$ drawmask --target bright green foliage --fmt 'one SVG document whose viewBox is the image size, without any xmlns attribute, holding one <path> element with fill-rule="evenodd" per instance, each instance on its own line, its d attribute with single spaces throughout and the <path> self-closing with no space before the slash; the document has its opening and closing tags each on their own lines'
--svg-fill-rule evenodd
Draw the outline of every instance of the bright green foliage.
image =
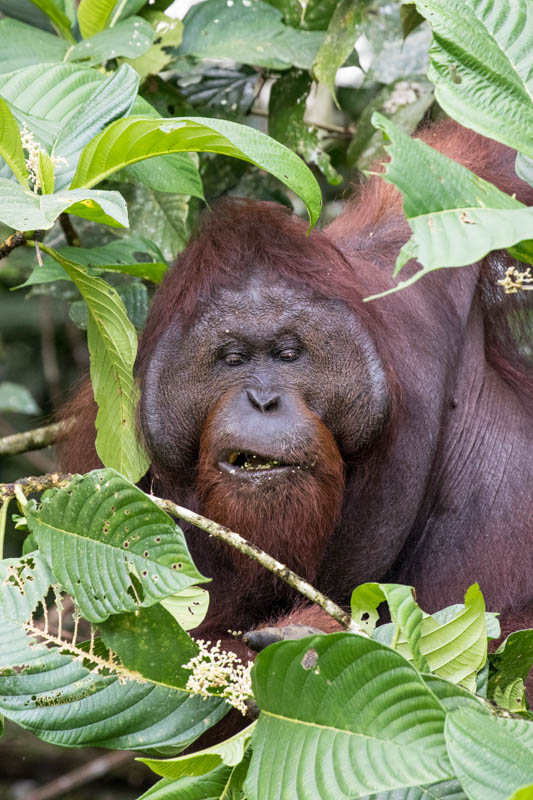
<svg viewBox="0 0 533 800">
<path fill-rule="evenodd" d="M 25 511 L 29 526 L 43 555 L 63 589 L 73 596 L 84 617 L 93 622 L 105 620 L 109 615 L 132 611 L 140 607 L 149 607 L 163 598 L 171 596 L 188 586 L 207 580 L 194 568 L 184 537 L 176 524 L 143 493 L 113 470 L 96 470 L 85 477 L 75 477 L 69 489 L 49 490 L 43 496 L 41 506 L 28 506 Z"/>
<path fill-rule="evenodd" d="M 470 800 L 501 800 L 508 797 L 516 790 L 533 782 L 533 725 L 529 722 L 513 719 L 503 719 L 480 714 L 475 710 L 468 708 L 461 708 L 448 715 L 445 730 L 449 755 L 457 775 Z"/>
<path fill-rule="evenodd" d="M 59 34 L 69 41 L 74 41 L 71 30 L 71 23 L 68 17 L 58 6 L 54 0 L 31 0 L 31 2 L 43 11 L 49 18 L 52 24 L 58 33 Z"/>
<path fill-rule="evenodd" d="M 4 158 L 17 179 L 22 186 L 27 186 L 28 176 L 19 130 L 16 122 L 6 102 L 0 97 L 0 156 Z"/>
<path fill-rule="evenodd" d="M 312 225 L 316 221 L 320 212 L 321 202 L 320 190 L 312 174 L 296 155 L 279 143 L 256 131 L 225 120 L 197 118 L 178 118 L 161 120 L 141 117 L 130 117 L 111 124 L 84 149 L 79 160 L 77 171 L 71 184 L 72 188 L 83 186 L 90 187 L 109 177 L 115 171 L 135 162 L 154 156 L 177 152 L 205 151 L 221 153 L 245 160 L 273 174 L 301 197 L 307 207 Z"/>
<path fill-rule="evenodd" d="M 84 39 L 90 37 L 108 27 L 111 20 L 111 14 L 118 0 L 81 0 L 79 5 L 77 14 L 80 31 Z"/>
<path fill-rule="evenodd" d="M 531 56 L 533 45 L 533 6 L 529 0 L 500 0 L 488 3 L 483 0 L 416 0 L 416 8 L 431 23 L 434 39 L 430 51 L 429 79 L 435 83 L 436 98 L 445 111 L 464 125 L 507 144 L 533 157 L 533 74 L 531 70 Z"/>
<path fill-rule="evenodd" d="M 425 267 L 407 280 L 399 283 L 398 288 L 408 286 L 430 271 L 444 267 L 466 265 L 476 262 L 492 250 L 511 246 L 530 237 L 533 223 L 533 211 L 456 162 L 447 158 L 419 140 L 413 139 L 380 114 L 374 114 L 373 123 L 385 133 L 390 141 L 387 149 L 391 157 L 383 177 L 402 191 L 404 201 L 404 211 L 413 232 L 411 239 L 403 246 L 396 263 L 396 275 L 410 258 L 416 258 Z"/>
<path fill-rule="evenodd" d="M 176 686 L 152 681 L 117 664 L 117 659 L 93 640 L 85 646 L 74 641 L 62 640 L 60 634 L 48 630 L 36 615 L 56 578 L 36 552 L 23 559 L 0 561 L 0 578 L 3 587 L 0 596 L 0 665 L 3 669 L 0 675 L 0 712 L 46 741 L 70 747 L 96 745 L 120 749 L 144 749 L 166 745 L 181 750 L 226 713 L 227 705 L 218 698 L 199 698 Z M 88 570 L 91 562 L 86 562 L 83 569 Z"/>
<path fill-rule="evenodd" d="M 340 68 L 354 49 L 355 42 L 360 34 L 360 27 L 367 4 L 364 0 L 340 0 L 336 7 L 328 27 L 326 37 L 318 52 L 313 64 L 312 71 L 315 79 L 326 83 L 335 99 L 335 78 L 338 67 Z"/>
<path fill-rule="evenodd" d="M 514 712 L 525 710 L 525 694 L 524 683 L 533 665 L 533 630 L 522 630 L 511 633 L 490 658 L 489 696 L 500 706 Z"/>
<path fill-rule="evenodd" d="M 84 65 L 98 64 L 109 59 L 121 56 L 132 58 L 143 54 L 151 47 L 154 36 L 154 30 L 148 22 L 139 17 L 131 17 L 109 29 L 103 30 L 78 43 L 68 50 L 65 61 L 83 61 Z"/>
</svg>

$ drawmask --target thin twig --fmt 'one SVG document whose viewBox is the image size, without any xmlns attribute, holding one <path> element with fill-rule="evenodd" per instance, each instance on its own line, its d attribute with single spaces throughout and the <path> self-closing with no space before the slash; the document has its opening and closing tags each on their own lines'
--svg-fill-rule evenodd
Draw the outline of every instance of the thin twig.
<svg viewBox="0 0 533 800">
<path fill-rule="evenodd" d="M 55 423 L 28 431 L 13 434 L 0 438 L 0 455 L 14 455 L 45 448 L 55 443 L 61 433 L 65 431 L 65 422 Z"/>
<path fill-rule="evenodd" d="M 150 495 L 146 496 L 168 513 L 191 524 L 256 561 L 312 602 L 321 608 L 345 629 L 354 633 L 362 633 L 361 629 L 342 608 L 286 566 L 237 533 L 196 513 L 167 500 Z M 52 487 L 62 488 L 70 483 L 74 476 L 67 474 L 55 473 L 48 475 L 22 478 L 12 484 L 0 484 L 0 500 L 15 495 L 15 486 L 26 495 Z"/>
<path fill-rule="evenodd" d="M 105 775 L 115 768 L 133 759 L 132 752 L 117 751 L 101 756 L 51 781 L 45 785 L 25 794 L 25 800 L 50 800 L 70 793 L 73 789 L 87 784 Z"/>
</svg>

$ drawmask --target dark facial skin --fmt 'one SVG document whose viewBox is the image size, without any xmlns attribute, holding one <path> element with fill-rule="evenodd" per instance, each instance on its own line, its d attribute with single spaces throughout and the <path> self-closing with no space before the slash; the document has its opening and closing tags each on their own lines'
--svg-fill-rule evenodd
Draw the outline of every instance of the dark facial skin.
<svg viewBox="0 0 533 800">
<path fill-rule="evenodd" d="M 373 343 L 359 321 L 344 303 L 317 296 L 304 288 L 295 289 L 287 285 L 269 286 L 267 281 L 256 274 L 242 290 L 221 290 L 188 331 L 177 321 L 160 340 L 147 373 L 141 414 L 146 441 L 159 462 L 186 480 L 198 457 L 199 438 L 207 417 L 222 400 L 222 412 L 215 422 L 220 442 L 218 457 L 219 468 L 239 480 L 269 481 L 296 468 L 312 467 L 312 431 L 308 420 L 300 413 L 300 403 L 317 415 L 334 436 L 343 458 L 350 461 L 381 427 L 387 411 L 387 392 L 383 371 Z"/>
</svg>

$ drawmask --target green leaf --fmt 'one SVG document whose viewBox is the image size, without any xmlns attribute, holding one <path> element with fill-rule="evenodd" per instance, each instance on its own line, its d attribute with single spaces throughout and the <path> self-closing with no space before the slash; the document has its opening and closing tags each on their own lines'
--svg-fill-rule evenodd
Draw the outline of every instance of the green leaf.
<svg viewBox="0 0 533 800">
<path fill-rule="evenodd" d="M 126 236 L 99 247 L 85 248 L 66 246 L 57 250 L 60 255 L 87 267 L 89 275 L 97 276 L 106 271 L 117 271 L 160 284 L 167 269 L 167 264 L 162 260 L 163 256 L 160 250 L 149 240 L 142 237 Z M 22 288 L 32 285 L 60 280 L 71 280 L 65 271 L 56 260 L 45 254 L 43 260 L 43 265 L 37 265 L 28 279 L 16 288 Z M 154 258 L 154 262 L 144 261 L 137 261 L 138 258 L 149 259 Z"/>
<path fill-rule="evenodd" d="M 110 661 L 109 653 L 81 646 L 75 640 L 64 641 L 50 628 L 47 633 L 33 614 L 42 604 L 56 580 L 38 553 L 31 553 L 23 559 L 0 561 L 0 628 L 2 632 L 0 639 L 0 711 L 7 717 L 45 741 L 69 747 L 92 746 L 141 750 L 165 747 L 184 748 L 227 713 L 227 704 L 216 697 L 200 698 L 182 689 L 152 682 Z M 82 569 L 87 572 L 90 561 Z"/>
<path fill-rule="evenodd" d="M 73 46 L 66 54 L 66 61 L 83 61 L 90 65 L 97 64 L 110 59 L 123 56 L 133 58 L 146 52 L 152 45 L 154 34 L 152 26 L 146 21 L 140 17 L 131 17 L 111 28 L 98 32 Z"/>
<path fill-rule="evenodd" d="M 20 134 L 17 123 L 11 112 L 7 103 L 0 97 L 0 155 L 7 163 L 21 185 L 27 188 L 28 180 L 28 175 Z"/>
<path fill-rule="evenodd" d="M 316 80 L 324 82 L 328 86 L 338 107 L 335 91 L 335 78 L 337 71 L 344 63 L 353 50 L 360 33 L 360 27 L 364 13 L 368 7 L 366 0 L 339 0 L 329 24 L 326 37 L 317 54 L 312 67 L 313 76 Z"/>
<path fill-rule="evenodd" d="M 316 164 L 323 173 L 330 184 L 337 185 L 342 182 L 342 176 L 332 167 L 329 155 L 322 149 L 317 128 L 304 121 L 304 117 L 306 109 L 306 99 L 311 87 L 311 77 L 305 72 L 298 70 L 290 70 L 275 82 L 270 92 L 268 126 L 269 134 L 293 150 L 297 152 L 308 162 Z"/>
<path fill-rule="evenodd" d="M 48 491 L 43 495 L 41 506 L 34 504 L 24 507 L 29 527 L 36 539 L 41 553 L 61 585 L 74 599 L 82 614 L 89 621 L 100 622 L 112 614 L 119 614 L 150 606 L 188 586 L 206 581 L 193 564 L 183 535 L 179 527 L 142 492 L 112 469 L 95 470 L 86 476 L 76 476 L 68 488 Z"/>
<path fill-rule="evenodd" d="M 282 145 L 256 130 L 225 120 L 198 118 L 176 118 L 163 120 L 139 117 L 130 117 L 112 123 L 86 146 L 81 155 L 72 187 L 93 186 L 129 164 L 151 157 L 174 152 L 204 151 L 221 153 L 245 160 L 274 175 L 301 197 L 307 207 L 312 225 L 320 214 L 321 199 L 320 190 L 312 173 L 296 155 Z"/>
<path fill-rule="evenodd" d="M 3 380 L 0 384 L 0 413 L 8 413 L 37 414 L 41 413 L 41 411 L 28 389 L 22 385 Z"/>
<path fill-rule="evenodd" d="M 520 789 L 519 789 L 507 798 L 507 800 L 533 800 L 533 783 Z"/>
<path fill-rule="evenodd" d="M 383 178 L 396 186 L 402 192 L 404 211 L 413 233 L 412 237 L 401 250 L 396 263 L 395 275 L 408 260 L 415 257 L 425 267 L 395 288 L 404 288 L 432 270 L 450 266 L 461 266 L 474 263 L 491 251 L 509 246 L 531 237 L 533 211 L 451 159 L 447 158 L 419 140 L 413 139 L 384 117 L 376 113 L 373 118 L 374 125 L 385 133 L 391 142 L 387 147 L 390 157 Z"/>
<path fill-rule="evenodd" d="M 53 153 L 67 162 L 58 166 L 56 174 L 57 188 L 61 189 L 69 184 L 74 176 L 81 151 L 91 140 L 111 122 L 128 114 L 136 98 L 139 82 L 137 74 L 128 65 L 123 65 L 95 88 L 89 97 L 82 102 L 60 128 L 53 145 Z"/>
<path fill-rule="evenodd" d="M 111 20 L 111 14 L 116 4 L 117 0 L 82 0 L 79 4 L 77 14 L 80 31 L 83 38 L 87 39 L 108 27 Z"/>
<path fill-rule="evenodd" d="M 0 220 L 14 229 L 21 230 L 49 229 L 62 212 L 66 211 L 75 215 L 114 226 L 126 227 L 128 223 L 126 204 L 120 194 L 112 191 L 86 190 L 63 191 L 45 195 L 39 195 L 4 178 L 0 178 Z"/>
<path fill-rule="evenodd" d="M 50 157 L 46 151 L 41 149 L 38 155 L 38 177 L 39 187 L 42 194 L 49 194 L 53 193 L 55 180 L 54 175 L 54 166 Z"/>
<path fill-rule="evenodd" d="M 400 14 L 402 26 L 402 31 L 404 39 L 408 37 L 411 32 L 415 30 L 418 26 L 424 22 L 424 17 L 417 11 L 416 6 L 414 3 L 407 3 L 401 6 L 400 10 Z"/>
<path fill-rule="evenodd" d="M 226 0 L 207 0 L 190 8 L 185 17 L 183 40 L 177 52 L 179 56 L 188 55 L 203 59 L 229 59 L 236 62 L 279 70 L 287 69 L 291 66 L 310 69 L 324 38 L 323 32 L 298 30 L 282 23 L 282 16 L 279 11 L 261 0 L 255 0 L 248 5 L 237 3 L 228 4 Z"/>
<path fill-rule="evenodd" d="M 453 779 L 422 787 L 413 787 L 406 789 L 400 789 L 366 796 L 363 800 L 468 800 L 467 796 L 462 790 L 460 784 L 457 780 Z"/>
<path fill-rule="evenodd" d="M 227 766 L 221 766 L 202 776 L 196 777 L 183 778 L 177 782 L 170 779 L 162 779 L 141 796 L 137 800 L 179 800 L 226 800 L 234 800 L 235 796 L 227 793 L 231 790 L 231 782 L 235 769 Z"/>
<path fill-rule="evenodd" d="M 525 710 L 525 696 L 524 683 L 533 665 L 533 630 L 522 630 L 511 633 L 490 657 L 490 669 L 488 692 L 488 697 L 501 706 L 515 712 Z"/>
<path fill-rule="evenodd" d="M 117 293 L 124 304 L 128 318 L 137 330 L 143 330 L 148 312 L 148 294 L 145 285 L 137 281 L 135 282 L 119 285 L 116 288 Z M 88 325 L 89 310 L 87 304 L 84 300 L 72 302 L 69 311 L 69 316 L 76 326 L 87 331 Z"/>
<path fill-rule="evenodd" d="M 174 618 L 184 630 L 191 630 L 199 626 L 204 620 L 208 610 L 209 604 L 209 592 L 199 586 L 194 586 L 181 590 L 178 594 L 162 599 L 160 603 Z"/>
<path fill-rule="evenodd" d="M 142 81 L 149 75 L 160 73 L 173 59 L 172 48 L 178 47 L 182 40 L 183 24 L 180 20 L 157 11 L 148 10 L 143 12 L 143 16 L 152 27 L 155 34 L 155 42 L 148 50 L 141 55 L 130 56 L 127 63 L 136 70 Z"/>
<path fill-rule="evenodd" d="M 129 233 L 136 236 L 145 237 L 153 241 L 157 241 L 167 262 L 172 263 L 175 259 L 177 254 L 183 250 L 189 241 L 190 233 L 188 224 L 189 206 L 187 197 L 182 195 L 159 192 L 149 189 L 145 184 L 121 184 L 121 193 L 125 198 L 128 205 L 129 217 Z"/>
<path fill-rule="evenodd" d="M 44 66 L 46 61 L 56 63 L 62 61 L 68 48 L 67 42 L 52 34 L 35 28 L 13 19 L 1 19 L 0 24 L 0 47 L 2 54 L 0 73 L 10 73 L 31 65 L 37 64 Z M 45 66 L 50 67 L 49 63 Z"/>
<path fill-rule="evenodd" d="M 145 764 L 157 775 L 174 780 L 187 776 L 202 776 L 222 765 L 233 767 L 240 763 L 243 759 L 256 723 L 253 723 L 234 736 L 216 745 L 189 755 L 164 760 L 149 758 L 143 758 L 137 759 Z"/>
<path fill-rule="evenodd" d="M 147 608 L 138 609 L 133 613 L 112 616 L 99 624 L 99 631 L 105 645 L 117 655 L 124 666 L 159 684 L 184 688 L 191 672 L 182 667 L 198 653 L 198 647 L 166 610 L 158 604 Z"/>
<path fill-rule="evenodd" d="M 342 633 L 274 644 L 259 653 L 252 671 L 254 695 L 261 712 L 253 738 L 253 754 L 245 789 L 255 800 L 296 797 L 317 800 L 346 800 L 372 792 L 420 785 L 454 776 L 446 755 L 443 732 L 445 710 L 414 668 L 396 652 L 365 637 Z"/>
<path fill-rule="evenodd" d="M 436 99 L 445 111 L 464 125 L 533 157 L 533 74 L 531 70 L 531 49 L 533 38 L 533 7 L 529 0 L 499 0 L 497 4 L 474 0 L 417 0 L 416 7 L 431 25 L 434 37 L 430 52 L 429 79 L 435 83 Z"/>
<path fill-rule="evenodd" d="M 379 616 L 377 610 L 380 603 L 387 602 L 392 621 L 397 627 L 396 639 L 402 636 L 405 641 L 409 643 L 409 654 L 415 666 L 421 670 L 429 670 L 429 665 L 420 648 L 423 619 L 423 613 L 414 598 L 414 591 L 412 587 L 395 584 L 366 583 L 356 588 L 352 594 L 351 601 L 351 615 L 356 622 L 370 633 L 377 623 Z"/>
<path fill-rule="evenodd" d="M 197 197 L 204 200 L 202 181 L 197 167 L 188 153 L 175 153 L 170 155 L 159 156 L 152 159 L 131 164 L 123 170 L 113 174 L 109 180 L 135 183 L 140 182 L 156 191 Z"/>
<path fill-rule="evenodd" d="M 71 24 L 69 19 L 66 15 L 56 4 L 53 0 L 31 0 L 31 2 L 44 12 L 49 18 L 52 24 L 56 30 L 61 36 L 69 41 L 75 41 L 71 31 Z"/>
<path fill-rule="evenodd" d="M 515 166 L 517 174 L 520 178 L 531 186 L 533 186 L 533 159 L 528 157 L 521 153 L 518 152 Z"/>
<path fill-rule="evenodd" d="M 138 390 L 133 378 L 133 367 L 137 350 L 137 339 L 134 327 L 128 319 L 124 305 L 114 289 L 102 279 L 88 276 L 86 268 L 62 256 L 52 249 L 42 245 L 42 249 L 58 261 L 78 288 L 89 308 L 88 341 L 91 364 L 91 379 L 95 400 L 99 406 L 95 424 L 97 431 L 96 448 L 101 461 L 107 466 L 114 467 L 131 481 L 136 482 L 144 475 L 150 463 L 136 435 L 136 413 Z"/>
<path fill-rule="evenodd" d="M 508 797 L 512 792 L 533 782 L 533 724 L 522 720 L 498 718 L 479 714 L 475 709 L 462 708 L 448 714 L 445 727 L 446 740 L 449 756 L 459 780 L 470 800 L 501 800 Z"/>
</svg>

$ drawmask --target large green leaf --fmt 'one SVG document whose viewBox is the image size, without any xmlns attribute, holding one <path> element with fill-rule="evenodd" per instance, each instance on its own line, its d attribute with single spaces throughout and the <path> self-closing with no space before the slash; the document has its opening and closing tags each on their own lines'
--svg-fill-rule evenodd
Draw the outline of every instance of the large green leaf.
<svg viewBox="0 0 533 800">
<path fill-rule="evenodd" d="M 40 551 L 64 590 L 71 594 L 84 617 L 93 622 L 105 620 L 109 615 L 133 611 L 140 607 L 148 607 L 188 586 L 205 581 L 192 562 L 185 540 L 178 526 L 142 492 L 113 470 L 95 470 L 84 477 L 76 476 L 68 488 L 48 491 L 43 495 L 41 506 L 31 505 L 25 510 L 28 524 L 38 544 Z"/>
<path fill-rule="evenodd" d="M 61 125 L 53 146 L 53 153 L 66 160 L 66 164 L 60 164 L 56 170 L 56 188 L 60 189 L 69 184 L 75 172 L 79 156 L 82 150 L 107 124 L 128 114 L 136 98 L 139 81 L 136 72 L 125 64 L 96 87 L 88 98 L 79 104 L 75 112 L 70 114 L 65 124 Z"/>
<path fill-rule="evenodd" d="M 134 482 L 138 481 L 147 470 L 149 461 L 136 435 L 136 410 L 138 398 L 138 390 L 133 378 L 133 368 L 137 350 L 137 339 L 135 329 L 128 319 L 124 305 L 114 289 L 100 278 L 89 276 L 85 267 L 64 257 L 43 245 L 44 251 L 56 259 L 76 285 L 89 309 L 88 332 L 88 343 L 91 362 L 91 378 L 95 400 L 98 404 L 96 449 L 101 460 L 106 466 L 114 467 L 126 477 Z"/>
<path fill-rule="evenodd" d="M 441 782 L 424 787 L 413 787 L 405 789 L 399 789 L 388 792 L 382 792 L 361 799 L 363 800 L 468 800 L 467 796 L 462 790 L 460 783 L 455 779 Z"/>
<path fill-rule="evenodd" d="M 533 723 L 514 719 L 504 719 L 479 714 L 476 710 L 469 708 L 462 708 L 450 713 L 447 717 L 445 728 L 446 741 L 449 755 L 457 776 L 470 800 L 501 800 L 508 797 L 516 790 L 533 782 Z"/>
<path fill-rule="evenodd" d="M 533 226 L 533 210 L 477 176 L 466 168 L 443 155 L 419 140 L 411 138 L 389 120 L 377 113 L 373 117 L 374 125 L 385 133 L 390 142 L 387 148 L 391 158 L 383 174 L 384 179 L 396 186 L 402 192 L 404 211 L 413 233 L 412 237 L 401 250 L 396 263 L 395 275 L 410 258 L 415 258 L 422 263 L 424 268 L 405 281 L 398 283 L 398 289 L 408 286 L 432 270 L 452 266 L 461 266 L 474 263 L 492 250 L 509 247 L 531 237 Z"/>
<path fill-rule="evenodd" d="M 197 167 L 188 153 L 174 153 L 170 155 L 163 155 L 146 161 L 142 161 L 131 164 L 123 170 L 113 174 L 109 180 L 121 181 L 136 183 L 140 182 L 152 189 L 159 192 L 192 196 L 204 199 L 202 181 Z"/>
<path fill-rule="evenodd" d="M 27 186 L 28 176 L 20 134 L 17 123 L 11 112 L 7 103 L 0 97 L 0 155 L 6 162 L 14 174 L 21 185 Z"/>
<path fill-rule="evenodd" d="M 365 637 L 342 633 L 271 645 L 258 655 L 252 673 L 254 695 L 261 712 L 253 738 L 253 754 L 245 789 L 256 800 L 297 797 L 303 800 L 347 800 L 372 792 L 419 785 L 453 777 L 453 771 L 446 755 L 443 729 L 445 710 L 415 669 L 396 652 Z"/>
<path fill-rule="evenodd" d="M 335 99 L 335 78 L 337 71 L 344 63 L 353 50 L 360 33 L 359 28 L 365 11 L 368 7 L 366 0 L 339 0 L 329 24 L 326 37 L 317 54 L 312 67 L 313 75 L 316 80 L 326 83 Z"/>
<path fill-rule="evenodd" d="M 91 65 L 122 56 L 131 58 L 144 53 L 150 48 L 154 37 L 153 27 L 146 21 L 139 17 L 131 17 L 109 29 L 101 31 L 78 43 L 68 50 L 65 60 L 70 61 L 83 61 Z"/>
<path fill-rule="evenodd" d="M 39 195 L 5 178 L 0 178 L 0 220 L 5 224 L 15 229 L 29 231 L 39 229 L 46 230 L 52 227 L 55 221 L 64 211 L 93 221 L 127 228 L 128 222 L 126 205 L 119 192 L 95 190 L 64 190 L 53 194 Z"/>
<path fill-rule="evenodd" d="M 9 73 L 31 65 L 42 65 L 46 62 L 53 63 L 61 62 L 65 56 L 68 48 L 67 42 L 52 34 L 35 28 L 13 19 L 1 19 L 0 24 L 0 47 L 2 54 L 0 73 Z"/>
<path fill-rule="evenodd" d="M 81 155 L 72 187 L 93 186 L 125 166 L 150 157 L 176 152 L 203 151 L 220 153 L 245 160 L 274 175 L 301 197 L 307 207 L 312 225 L 316 221 L 320 212 L 321 196 L 319 187 L 310 170 L 292 151 L 258 131 L 226 120 L 198 118 L 173 118 L 164 120 L 140 117 L 130 117 L 112 123 L 86 146 Z"/>
<path fill-rule="evenodd" d="M 531 55 L 533 47 L 533 4 L 528 0 L 499 0 L 495 3 L 482 0 L 416 0 L 416 8 L 429 22 L 433 30 L 434 39 L 430 52 L 430 67 L 427 76 L 436 84 L 436 98 L 446 112 L 463 124 L 533 157 L 533 73 L 531 69 Z"/>
<path fill-rule="evenodd" d="M 261 0 L 248 3 L 229 3 L 225 0 L 207 0 L 190 8 L 184 19 L 184 31 L 182 43 L 178 49 L 178 55 L 190 55 L 204 59 L 218 59 L 225 58 L 241 63 L 281 70 L 294 66 L 309 70 L 324 39 L 324 33 L 317 31 L 303 31 L 284 24 L 279 11 Z"/>
<path fill-rule="evenodd" d="M 144 54 L 132 57 L 127 61 L 136 71 L 143 81 L 149 75 L 157 75 L 173 60 L 173 49 L 181 43 L 183 28 L 181 20 L 171 17 L 159 11 L 152 11 L 146 8 L 143 12 L 144 18 L 150 23 L 156 34 L 156 41 Z"/>
<path fill-rule="evenodd" d="M 202 776 L 185 778 L 177 782 L 171 779 L 162 779 L 141 796 L 137 800 L 241 800 L 242 794 L 233 795 L 231 784 L 235 768 L 223 765 Z"/>
<path fill-rule="evenodd" d="M 84 39 L 88 38 L 108 27 L 111 20 L 111 14 L 118 0 L 82 0 L 79 4 L 77 14 L 80 31 Z"/>
<path fill-rule="evenodd" d="M 183 689 L 146 679 L 111 660 L 107 651 L 95 647 L 83 648 L 75 641 L 62 640 L 60 632 L 46 627 L 34 614 L 57 580 L 37 553 L 31 553 L 23 559 L 0 562 L 0 666 L 0 711 L 7 717 L 46 741 L 69 747 L 90 746 L 140 750 L 168 746 L 183 749 L 227 712 L 227 704 L 218 698 L 200 698 Z"/>
<path fill-rule="evenodd" d="M 488 691 L 488 696 L 500 705 L 514 712 L 525 710 L 525 692 L 524 683 L 533 665 L 533 630 L 521 630 L 511 633 L 490 658 L 490 671 Z"/>
</svg>

